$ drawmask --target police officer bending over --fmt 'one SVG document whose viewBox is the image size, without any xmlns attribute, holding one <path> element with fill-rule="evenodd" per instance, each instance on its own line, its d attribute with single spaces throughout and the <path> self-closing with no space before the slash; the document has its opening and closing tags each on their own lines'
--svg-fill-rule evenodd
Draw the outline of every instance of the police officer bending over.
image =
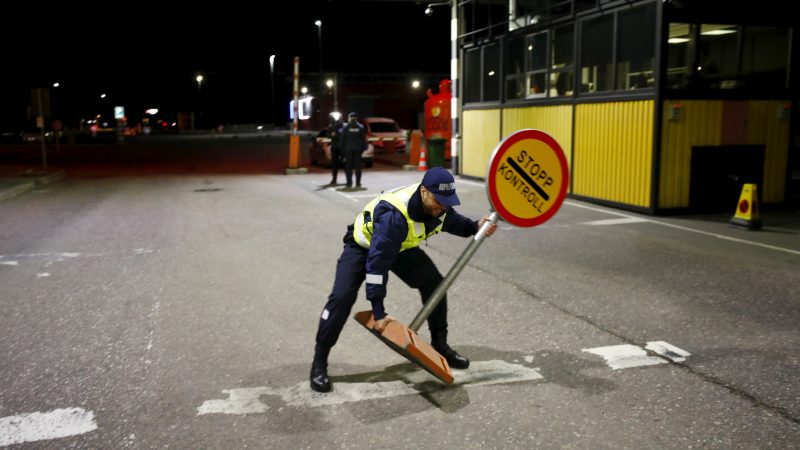
<svg viewBox="0 0 800 450">
<path fill-rule="evenodd" d="M 423 303 L 429 299 L 443 278 L 431 259 L 419 246 L 422 241 L 441 231 L 464 237 L 473 236 L 489 218 L 488 214 L 476 222 L 460 214 L 451 208 L 460 204 L 456 191 L 454 178 L 445 168 L 435 167 L 426 172 L 421 182 L 385 192 L 369 202 L 348 228 L 343 240 L 343 251 L 338 261 L 333 289 L 322 312 L 316 337 L 315 353 L 310 374 L 310 387 L 317 392 L 329 392 L 333 388 L 327 373 L 328 356 L 331 348 L 335 345 L 356 300 L 361 285 L 366 278 L 367 299 L 371 302 L 377 330 L 382 331 L 388 322 L 394 319 L 385 313 L 384 303 L 389 269 L 409 286 L 419 290 Z M 434 349 L 445 357 L 451 368 L 466 369 L 469 365 L 469 359 L 459 354 L 447 344 L 447 302 L 445 296 L 427 319 Z M 491 236 L 497 228 L 493 223 L 486 231 L 486 236 Z"/>
</svg>

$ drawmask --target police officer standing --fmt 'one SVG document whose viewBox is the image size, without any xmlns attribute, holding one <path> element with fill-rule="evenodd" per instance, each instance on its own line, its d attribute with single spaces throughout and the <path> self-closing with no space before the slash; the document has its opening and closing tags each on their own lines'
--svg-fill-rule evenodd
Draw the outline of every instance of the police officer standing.
<svg viewBox="0 0 800 450">
<path fill-rule="evenodd" d="M 330 120 L 328 130 L 330 140 L 331 160 L 331 167 L 332 179 L 328 186 L 336 186 L 337 182 L 339 168 L 342 164 L 342 158 L 340 132 L 344 124 L 339 113 L 330 113 Z"/>
<path fill-rule="evenodd" d="M 320 317 L 316 339 L 315 352 L 310 374 L 310 388 L 318 392 L 329 392 L 333 388 L 327 373 L 329 351 L 336 343 L 357 298 L 361 284 L 366 280 L 366 296 L 371 303 L 376 330 L 381 331 L 392 318 L 386 314 L 383 303 L 390 270 L 409 286 L 419 290 L 423 303 L 429 299 L 443 278 L 431 259 L 419 246 L 422 241 L 442 231 L 464 237 L 473 236 L 489 218 L 488 214 L 476 222 L 456 212 L 453 207 L 459 204 L 453 176 L 444 168 L 436 167 L 427 171 L 421 182 L 384 192 L 368 203 L 348 228 L 343 240 L 343 251 L 337 262 L 334 286 Z M 470 360 L 459 354 L 448 345 L 447 300 L 445 296 L 429 316 L 428 321 L 433 349 L 444 356 L 451 368 L 466 369 Z M 486 231 L 486 236 L 491 236 L 496 231 L 496 224 L 491 224 Z"/>
<path fill-rule="evenodd" d="M 368 146 L 366 138 L 366 132 L 364 126 L 358 122 L 358 115 L 354 112 L 348 113 L 348 123 L 344 125 L 341 130 L 341 148 L 344 153 L 345 161 L 346 189 L 352 189 L 352 180 L 353 171 L 355 171 L 356 181 L 356 187 L 361 187 L 361 173 L 362 161 L 361 156 Z"/>
</svg>

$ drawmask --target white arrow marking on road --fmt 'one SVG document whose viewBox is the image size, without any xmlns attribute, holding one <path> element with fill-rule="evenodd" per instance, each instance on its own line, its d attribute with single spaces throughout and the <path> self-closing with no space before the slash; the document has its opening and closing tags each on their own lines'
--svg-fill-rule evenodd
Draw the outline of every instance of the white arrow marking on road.
<svg viewBox="0 0 800 450">
<path fill-rule="evenodd" d="M 80 408 L 58 409 L 45 413 L 37 412 L 0 418 L 0 446 L 43 440 L 59 438 L 81 434 L 98 429 L 94 417 L 94 413 Z"/>
<path fill-rule="evenodd" d="M 252 387 L 225 390 L 221 392 L 228 394 L 229 398 L 205 401 L 198 409 L 198 415 L 211 414 L 249 414 L 266 412 L 269 408 L 259 397 L 268 395 L 280 397 L 286 405 L 311 407 L 330 406 L 352 402 L 418 394 L 441 388 L 441 384 L 436 384 L 428 373 L 422 370 L 400 375 L 405 379 L 385 382 L 336 383 L 333 392 L 322 394 L 311 391 L 306 381 L 286 388 Z M 455 371 L 457 382 L 453 385 L 467 387 L 543 379 L 542 375 L 536 369 L 497 360 L 491 361 L 474 361 L 467 371 Z"/>
<path fill-rule="evenodd" d="M 647 351 L 638 346 L 628 344 L 602 347 L 588 349 L 583 349 L 582 351 L 598 355 L 604 358 L 609 366 L 614 370 L 628 368 L 668 363 L 667 359 L 648 355 Z M 663 356 L 674 362 L 678 362 L 685 361 L 686 357 L 690 356 L 690 353 L 672 345 L 664 341 L 651 341 L 646 344 L 646 349 Z"/>
</svg>

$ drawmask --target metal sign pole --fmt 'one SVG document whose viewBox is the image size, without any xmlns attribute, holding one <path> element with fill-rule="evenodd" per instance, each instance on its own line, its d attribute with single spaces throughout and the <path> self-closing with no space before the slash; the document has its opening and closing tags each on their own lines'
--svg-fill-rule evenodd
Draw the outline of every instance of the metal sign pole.
<svg viewBox="0 0 800 450">
<path fill-rule="evenodd" d="M 452 284 L 486 237 L 486 231 L 489 226 L 497 223 L 499 219 L 498 212 L 492 212 L 488 221 L 484 223 L 473 239 L 459 257 L 450 270 L 420 311 L 410 324 L 408 328 L 416 332 L 442 300 L 447 290 Z"/>
</svg>

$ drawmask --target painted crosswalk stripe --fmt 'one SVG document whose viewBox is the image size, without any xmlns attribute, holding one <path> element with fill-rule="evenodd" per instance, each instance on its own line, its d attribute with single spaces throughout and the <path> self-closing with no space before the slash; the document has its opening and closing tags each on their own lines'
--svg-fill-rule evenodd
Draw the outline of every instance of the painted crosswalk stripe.
<svg viewBox="0 0 800 450">
<path fill-rule="evenodd" d="M 340 405 L 346 403 L 425 393 L 440 387 L 427 372 L 418 370 L 397 375 L 402 379 L 377 382 L 336 383 L 333 392 L 322 394 L 311 391 L 306 381 L 284 388 L 257 387 L 229 389 L 221 391 L 228 395 L 227 399 L 206 400 L 197 410 L 197 415 L 214 414 L 250 414 L 266 412 L 270 407 L 261 401 L 262 396 L 276 396 L 289 406 L 319 407 Z M 474 361 L 468 370 L 455 372 L 456 380 L 454 384 L 467 387 L 543 379 L 537 369 L 497 360 L 491 361 Z"/>
<path fill-rule="evenodd" d="M 614 370 L 645 366 L 655 365 L 668 363 L 670 360 L 674 362 L 683 362 L 690 353 L 666 342 L 662 341 L 650 341 L 644 348 L 634 345 L 628 344 L 600 347 L 581 350 L 584 352 L 591 353 L 603 357 L 608 365 Z M 648 350 L 665 357 L 653 356 L 648 353 Z"/>
<path fill-rule="evenodd" d="M 674 362 L 680 362 L 685 361 L 687 357 L 691 355 L 689 352 L 663 341 L 652 341 L 647 343 L 645 348 L 656 353 L 668 358 Z"/>
<path fill-rule="evenodd" d="M 42 413 L 37 412 L 0 418 L 0 446 L 66 437 L 86 433 L 97 429 L 97 425 L 94 419 L 94 413 L 80 408 L 64 408 Z"/>
<path fill-rule="evenodd" d="M 628 344 L 620 345 L 600 347 L 589 349 L 583 349 L 582 351 L 594 354 L 603 357 L 608 365 L 614 370 L 643 366 L 663 364 L 669 362 L 659 357 L 649 356 L 647 352 L 638 346 Z"/>
</svg>

